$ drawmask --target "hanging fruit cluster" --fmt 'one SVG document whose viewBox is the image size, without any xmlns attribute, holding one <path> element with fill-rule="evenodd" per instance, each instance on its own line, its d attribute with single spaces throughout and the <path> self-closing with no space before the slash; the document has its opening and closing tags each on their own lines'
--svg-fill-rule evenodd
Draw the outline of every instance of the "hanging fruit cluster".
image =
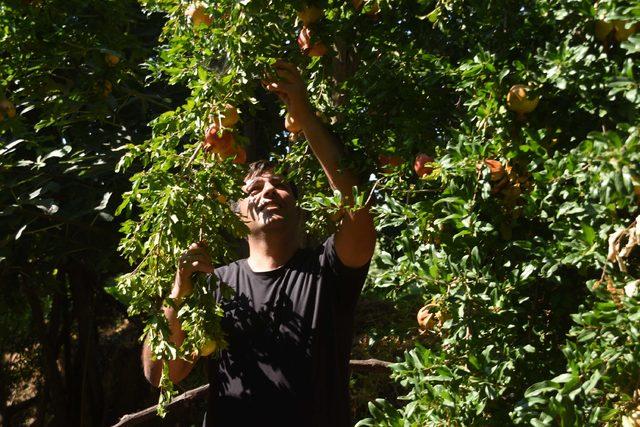
<svg viewBox="0 0 640 427">
<path fill-rule="evenodd" d="M 205 153 L 214 153 L 222 159 L 233 157 L 233 163 L 242 164 L 246 162 L 246 150 L 236 142 L 232 129 L 239 122 L 239 114 L 237 108 L 230 104 L 226 104 L 223 111 L 212 112 L 209 118 L 211 122 L 210 126 L 206 130 L 202 144 Z"/>
<path fill-rule="evenodd" d="M 328 52 L 328 48 L 318 37 L 316 28 L 316 24 L 323 16 L 323 10 L 315 6 L 307 6 L 306 8 L 298 12 L 298 17 L 303 25 L 298 35 L 297 42 L 302 52 L 311 57 L 319 57 L 323 56 Z"/>
</svg>

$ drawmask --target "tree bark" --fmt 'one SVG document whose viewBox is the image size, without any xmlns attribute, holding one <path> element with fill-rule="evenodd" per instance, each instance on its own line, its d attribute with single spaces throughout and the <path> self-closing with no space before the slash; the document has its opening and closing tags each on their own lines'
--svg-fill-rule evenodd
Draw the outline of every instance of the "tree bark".
<svg viewBox="0 0 640 427">
<path fill-rule="evenodd" d="M 4 361 L 4 353 L 0 353 L 0 427 L 5 427 L 8 425 L 10 417 L 9 413 L 10 413 L 9 409 L 6 403 L 8 399 L 8 387 L 9 383 L 8 379 L 6 363 Z"/>
<path fill-rule="evenodd" d="M 35 425 L 44 425 L 45 419 L 47 412 L 47 401 L 51 401 L 52 415 L 52 419 L 46 423 L 49 425 L 61 425 L 68 419 L 66 409 L 64 398 L 66 395 L 61 376 L 57 366 L 58 348 L 55 348 L 47 327 L 45 321 L 45 317 L 40 298 L 38 294 L 31 283 L 27 284 L 24 276 L 20 274 L 18 279 L 22 290 L 26 297 L 30 307 L 33 321 L 33 329 L 41 345 L 42 357 L 42 372 L 44 379 L 44 383 L 39 397 L 40 401 L 38 407 L 37 415 Z"/>
<path fill-rule="evenodd" d="M 97 349 L 98 339 L 95 315 L 96 310 L 95 293 L 97 286 L 97 279 L 94 273 L 90 271 L 81 263 L 70 261 L 65 268 L 70 281 L 74 316 L 77 321 L 78 335 L 78 349 L 73 371 L 74 379 L 72 380 L 73 390 L 71 403 L 75 405 L 73 412 L 75 424 L 81 427 L 90 427 L 103 424 L 104 406 L 101 377 L 98 362 L 99 355 Z"/>
</svg>

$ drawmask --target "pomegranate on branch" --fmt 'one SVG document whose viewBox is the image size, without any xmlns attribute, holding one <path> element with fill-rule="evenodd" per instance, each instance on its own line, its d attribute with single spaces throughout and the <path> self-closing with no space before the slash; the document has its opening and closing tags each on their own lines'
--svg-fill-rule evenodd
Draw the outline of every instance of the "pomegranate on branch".
<svg viewBox="0 0 640 427">
<path fill-rule="evenodd" d="M 297 13 L 298 17 L 305 27 L 315 23 L 323 17 L 324 13 L 322 9 L 316 6 L 308 6 Z"/>
<path fill-rule="evenodd" d="M 311 57 L 320 57 L 325 55 L 328 51 L 326 45 L 321 41 L 316 41 L 317 37 L 314 32 L 310 28 L 305 26 L 300 31 L 299 35 L 297 39 L 298 44 L 301 49 L 303 53 Z"/>
<path fill-rule="evenodd" d="M 507 95 L 507 107 L 512 111 L 516 112 L 519 120 L 523 120 L 526 114 L 530 113 L 535 110 L 539 102 L 539 97 L 531 95 L 532 88 L 527 85 L 519 84 L 511 87 Z"/>
<path fill-rule="evenodd" d="M 414 161 L 414 170 L 418 177 L 429 176 L 433 171 L 433 167 L 429 165 L 436 160 L 432 157 L 423 153 L 419 153 L 416 157 Z"/>
<path fill-rule="evenodd" d="M 213 22 L 213 18 L 207 13 L 205 4 L 201 2 L 196 2 L 189 5 L 185 12 L 185 16 L 190 20 L 194 28 L 198 28 L 202 25 L 209 26 Z"/>
</svg>

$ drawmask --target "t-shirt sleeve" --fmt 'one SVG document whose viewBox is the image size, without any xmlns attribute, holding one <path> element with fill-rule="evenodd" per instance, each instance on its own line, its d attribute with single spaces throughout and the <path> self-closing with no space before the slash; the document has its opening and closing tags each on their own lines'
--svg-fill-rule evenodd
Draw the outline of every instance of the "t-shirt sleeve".
<svg viewBox="0 0 640 427">
<path fill-rule="evenodd" d="M 346 308 L 353 309 L 361 292 L 367 276 L 369 268 L 369 261 L 361 267 L 353 268 L 344 265 L 338 256 L 335 247 L 335 235 L 331 235 L 324 243 L 323 258 L 321 261 L 323 270 L 327 280 L 329 280 L 334 288 L 338 303 Z"/>
</svg>

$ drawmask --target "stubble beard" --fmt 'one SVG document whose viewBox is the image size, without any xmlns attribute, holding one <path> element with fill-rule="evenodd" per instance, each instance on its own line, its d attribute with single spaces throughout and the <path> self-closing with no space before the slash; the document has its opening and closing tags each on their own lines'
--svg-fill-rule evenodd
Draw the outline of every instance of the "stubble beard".
<svg viewBox="0 0 640 427">
<path fill-rule="evenodd" d="M 248 202 L 248 210 L 254 212 L 255 222 L 262 226 L 266 226 L 269 225 L 275 221 L 276 212 L 273 211 L 267 208 L 263 208 L 262 210 L 258 211 L 258 204 L 254 197 L 250 195 Z"/>
<path fill-rule="evenodd" d="M 264 225 L 268 225 L 274 221 L 274 214 L 270 211 L 269 211 L 265 209 L 258 213 L 257 219 L 260 224 Z"/>
</svg>

